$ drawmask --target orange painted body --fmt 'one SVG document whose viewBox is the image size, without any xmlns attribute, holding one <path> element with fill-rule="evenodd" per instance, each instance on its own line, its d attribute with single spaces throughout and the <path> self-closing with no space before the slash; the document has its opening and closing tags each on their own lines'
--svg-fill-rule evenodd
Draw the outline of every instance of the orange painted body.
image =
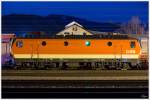
<svg viewBox="0 0 150 100">
<path fill-rule="evenodd" d="M 72 55 L 81 54 L 117 54 L 140 54 L 141 49 L 139 43 L 136 39 L 19 39 L 19 38 L 15 40 L 12 46 L 12 51 L 10 52 L 14 55 L 15 54 L 74 54 Z M 23 47 L 19 48 L 16 46 L 16 42 L 18 41 L 22 41 L 23 43 Z M 131 48 L 130 46 L 130 42 L 133 41 L 135 42 L 135 48 Z M 90 46 L 86 46 L 85 43 L 86 41 L 90 41 L 91 45 Z M 68 46 L 64 46 L 64 42 L 66 41 L 68 42 Z M 108 46 L 107 44 L 108 42 L 112 42 L 112 46 Z M 46 45 L 44 46 L 42 46 L 42 42 L 45 41 L 46 43 Z M 130 50 L 134 50 L 134 52 L 129 52 Z"/>
</svg>

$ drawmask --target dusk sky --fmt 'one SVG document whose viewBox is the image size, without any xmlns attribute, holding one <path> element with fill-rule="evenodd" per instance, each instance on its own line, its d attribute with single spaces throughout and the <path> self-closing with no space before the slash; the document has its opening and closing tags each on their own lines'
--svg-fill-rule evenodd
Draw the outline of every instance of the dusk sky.
<svg viewBox="0 0 150 100">
<path fill-rule="evenodd" d="M 144 22 L 148 23 L 148 2 L 2 2 L 2 15 L 17 14 L 30 14 L 37 15 L 46 16 L 50 14 L 56 14 L 73 16 L 86 19 L 88 20 L 102 22 L 126 22 L 131 19 L 132 16 L 139 16 L 143 23 Z"/>
</svg>

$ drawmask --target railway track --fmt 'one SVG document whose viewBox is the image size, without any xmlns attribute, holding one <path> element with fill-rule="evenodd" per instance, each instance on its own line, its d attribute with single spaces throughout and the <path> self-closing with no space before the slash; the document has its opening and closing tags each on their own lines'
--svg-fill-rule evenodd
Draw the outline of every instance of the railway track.
<svg viewBox="0 0 150 100">
<path fill-rule="evenodd" d="M 148 80 L 148 71 L 146 70 L 114 70 L 102 70 L 98 71 L 84 70 L 70 70 L 72 71 L 64 70 L 55 70 L 51 71 L 47 70 L 3 70 L 2 73 L 2 80 Z"/>
<path fill-rule="evenodd" d="M 101 70 L 97 71 L 85 70 L 70 70 L 72 71 L 64 70 L 33 70 L 2 70 L 2 98 L 69 98 L 76 98 L 80 96 L 82 98 L 117 98 L 121 97 L 124 98 L 148 98 L 148 70 Z"/>
<path fill-rule="evenodd" d="M 119 80 L 121 81 L 115 80 L 116 81 L 108 80 L 99 80 L 101 81 L 93 80 L 68 80 L 70 81 L 66 80 L 61 81 L 57 80 L 43 80 L 45 81 L 37 80 L 31 80 L 33 81 L 29 80 L 3 80 L 2 83 L 2 87 L 5 88 L 148 88 L 148 81 L 134 80 L 129 80 L 131 81 L 125 80 Z"/>
<path fill-rule="evenodd" d="M 82 81 L 58 81 L 54 80 L 48 81 L 41 81 L 37 80 L 31 81 L 32 80 L 19 81 L 13 80 L 9 81 L 7 80 L 3 80 L 2 83 L 2 98 L 80 98 L 105 98 L 148 98 L 148 81 L 125 81 L 84 81 L 86 80 Z"/>
</svg>

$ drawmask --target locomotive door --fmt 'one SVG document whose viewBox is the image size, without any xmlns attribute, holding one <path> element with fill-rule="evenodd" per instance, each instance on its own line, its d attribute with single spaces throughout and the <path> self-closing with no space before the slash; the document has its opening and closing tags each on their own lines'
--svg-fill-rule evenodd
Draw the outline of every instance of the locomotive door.
<svg viewBox="0 0 150 100">
<path fill-rule="evenodd" d="M 34 55 L 33 52 L 33 47 L 34 49 L 33 45 L 34 47 L 33 42 L 31 42 L 30 46 L 31 52 L 30 50 L 31 59 L 32 59 Z"/>
<path fill-rule="evenodd" d="M 114 49 L 113 47 L 114 51 L 113 49 L 114 59 L 120 59 L 120 61 L 123 57 L 123 46 L 121 45 L 114 45 Z"/>
<path fill-rule="evenodd" d="M 39 46 L 38 41 L 35 39 L 34 39 L 30 41 L 30 53 L 31 57 L 30 55 L 31 59 L 37 59 L 39 56 L 39 49 L 38 51 Z M 28 49 L 28 48 L 27 47 L 27 49 Z"/>
</svg>

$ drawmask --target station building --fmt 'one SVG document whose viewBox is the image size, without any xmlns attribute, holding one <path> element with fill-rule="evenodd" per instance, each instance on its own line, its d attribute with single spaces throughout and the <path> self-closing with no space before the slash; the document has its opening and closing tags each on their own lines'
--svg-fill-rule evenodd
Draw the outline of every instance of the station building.
<svg viewBox="0 0 150 100">
<path fill-rule="evenodd" d="M 65 26 L 65 29 L 57 33 L 56 35 L 65 35 L 63 36 L 68 35 L 93 35 L 91 32 L 86 29 L 81 25 L 78 23 L 74 21 Z"/>
</svg>

